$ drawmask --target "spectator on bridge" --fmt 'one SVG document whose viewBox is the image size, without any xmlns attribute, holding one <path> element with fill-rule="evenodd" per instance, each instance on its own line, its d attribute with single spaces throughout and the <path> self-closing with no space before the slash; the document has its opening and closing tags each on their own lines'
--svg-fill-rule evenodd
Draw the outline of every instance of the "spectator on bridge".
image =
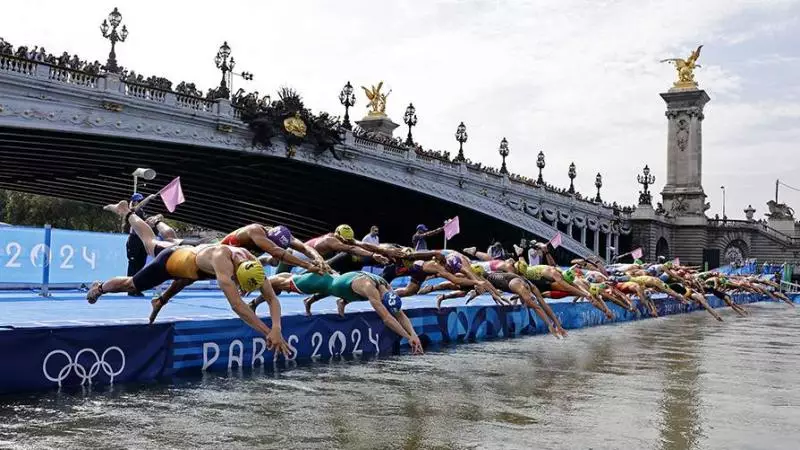
<svg viewBox="0 0 800 450">
<path fill-rule="evenodd" d="M 370 228 L 370 232 L 362 238 L 362 242 L 371 243 L 369 244 L 379 245 L 379 229 L 377 225 L 374 225 Z"/>
<path fill-rule="evenodd" d="M 141 270 L 145 266 L 147 258 L 147 251 L 142 241 L 134 232 L 126 220 L 123 225 L 123 231 L 129 234 L 126 244 L 126 249 L 128 262 L 127 275 L 131 277 Z M 131 196 L 130 203 L 130 208 L 134 211 L 136 215 L 143 219 L 146 219 L 143 209 L 135 210 L 136 206 L 145 198 L 141 193 L 135 193 Z M 141 297 L 144 295 L 139 292 L 129 292 L 128 295 L 131 296 Z"/>
<path fill-rule="evenodd" d="M 412 237 L 412 245 L 415 251 L 423 251 L 428 250 L 427 238 L 443 232 L 443 226 L 433 230 L 429 230 L 424 224 L 417 225 L 415 234 Z"/>
</svg>

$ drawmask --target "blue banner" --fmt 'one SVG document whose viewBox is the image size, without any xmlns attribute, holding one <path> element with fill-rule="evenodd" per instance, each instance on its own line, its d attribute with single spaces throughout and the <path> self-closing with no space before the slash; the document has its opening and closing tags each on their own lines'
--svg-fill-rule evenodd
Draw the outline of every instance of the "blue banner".
<svg viewBox="0 0 800 450">
<path fill-rule="evenodd" d="M 50 284 L 69 283 L 82 283 L 95 280 L 103 280 L 116 276 L 126 275 L 127 269 L 127 262 L 126 245 L 127 235 L 106 233 L 87 232 L 57 229 L 52 230 L 50 277 Z"/>
<path fill-rule="evenodd" d="M 73 327 L 42 329 L 25 329 L 0 332 L 0 352 L 7 370 L 0 371 L 0 393 L 15 392 L 42 389 L 112 384 L 133 381 L 152 380 L 170 373 L 172 358 L 173 327 L 170 323 L 150 326 L 119 326 Z"/>
<path fill-rule="evenodd" d="M 10 227 L 0 227 L 0 285 L 42 285 L 46 279 L 51 284 L 77 284 L 124 275 L 127 271 L 126 234 L 119 234 L 90 232 L 56 229 L 52 229 L 50 246 L 46 244 L 46 230 L 42 228 Z M 45 274 L 46 255 L 49 255 L 49 264 Z"/>
<path fill-rule="evenodd" d="M 45 230 L 42 228 L 0 227 L 0 283 L 7 284 L 41 284 L 43 277 L 44 256 L 47 250 L 45 243 Z"/>
<path fill-rule="evenodd" d="M 300 316 L 289 316 L 282 319 L 283 332 L 291 351 L 288 361 L 315 359 L 329 359 L 336 356 L 392 353 L 399 342 L 399 337 L 388 329 L 373 311 L 341 317 L 333 314 L 308 317 Z M 276 357 L 273 352 L 266 350 L 266 338 L 239 320 L 224 319 L 213 321 L 191 322 L 179 322 L 175 324 L 175 345 L 173 366 L 176 372 L 191 370 L 220 370 L 271 366 L 274 361 L 283 361 L 284 357 Z M 269 319 L 264 320 L 270 325 Z"/>
</svg>

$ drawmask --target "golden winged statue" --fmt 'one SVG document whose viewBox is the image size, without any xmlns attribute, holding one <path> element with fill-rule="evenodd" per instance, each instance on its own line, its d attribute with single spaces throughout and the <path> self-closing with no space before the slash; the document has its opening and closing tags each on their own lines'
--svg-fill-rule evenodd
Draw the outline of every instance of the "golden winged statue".
<svg viewBox="0 0 800 450">
<path fill-rule="evenodd" d="M 380 92 L 383 85 L 383 81 L 380 81 L 377 86 L 373 85 L 368 89 L 362 85 L 362 87 L 369 101 L 367 106 L 372 109 L 368 112 L 368 116 L 374 116 L 385 117 L 386 100 L 391 91 L 385 94 Z"/>
<path fill-rule="evenodd" d="M 678 80 L 673 84 L 677 88 L 690 88 L 697 87 L 697 83 L 694 79 L 693 69 L 700 67 L 696 62 L 699 57 L 703 45 L 699 45 L 696 50 L 693 51 L 687 59 L 673 58 L 661 60 L 660 62 L 669 62 L 674 63 L 678 73 Z"/>
</svg>

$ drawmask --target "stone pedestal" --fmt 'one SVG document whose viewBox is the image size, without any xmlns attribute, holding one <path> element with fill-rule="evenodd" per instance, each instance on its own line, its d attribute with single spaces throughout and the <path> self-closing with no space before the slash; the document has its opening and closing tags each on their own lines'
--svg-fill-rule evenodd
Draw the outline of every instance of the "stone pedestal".
<svg viewBox="0 0 800 450">
<path fill-rule="evenodd" d="M 795 224 L 794 219 L 780 219 L 768 218 L 768 226 L 789 236 L 794 236 L 795 228 Z"/>
<path fill-rule="evenodd" d="M 706 208 L 705 201 L 706 196 L 702 186 L 702 135 L 703 107 L 710 99 L 706 92 L 695 88 L 687 89 L 678 89 L 674 88 L 660 95 L 667 104 L 666 115 L 668 119 L 667 178 L 662 194 L 664 209 L 672 216 L 693 215 L 704 216 Z"/>
<path fill-rule="evenodd" d="M 376 133 L 390 138 L 393 137 L 393 131 L 399 126 L 386 116 L 366 116 L 360 121 L 356 121 L 356 124 L 364 130 L 368 132 Z"/>
</svg>

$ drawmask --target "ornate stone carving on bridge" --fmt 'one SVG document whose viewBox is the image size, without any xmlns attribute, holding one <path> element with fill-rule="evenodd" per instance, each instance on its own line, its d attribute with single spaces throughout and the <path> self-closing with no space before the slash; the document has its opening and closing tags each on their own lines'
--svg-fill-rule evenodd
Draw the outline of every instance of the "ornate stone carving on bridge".
<svg viewBox="0 0 800 450">
<path fill-rule="evenodd" d="M 771 219 L 782 220 L 794 220 L 794 212 L 792 208 L 787 205 L 783 203 L 778 203 L 773 200 L 766 202 L 770 212 L 765 215 Z M 752 212 L 749 216 L 752 217 Z"/>
</svg>

